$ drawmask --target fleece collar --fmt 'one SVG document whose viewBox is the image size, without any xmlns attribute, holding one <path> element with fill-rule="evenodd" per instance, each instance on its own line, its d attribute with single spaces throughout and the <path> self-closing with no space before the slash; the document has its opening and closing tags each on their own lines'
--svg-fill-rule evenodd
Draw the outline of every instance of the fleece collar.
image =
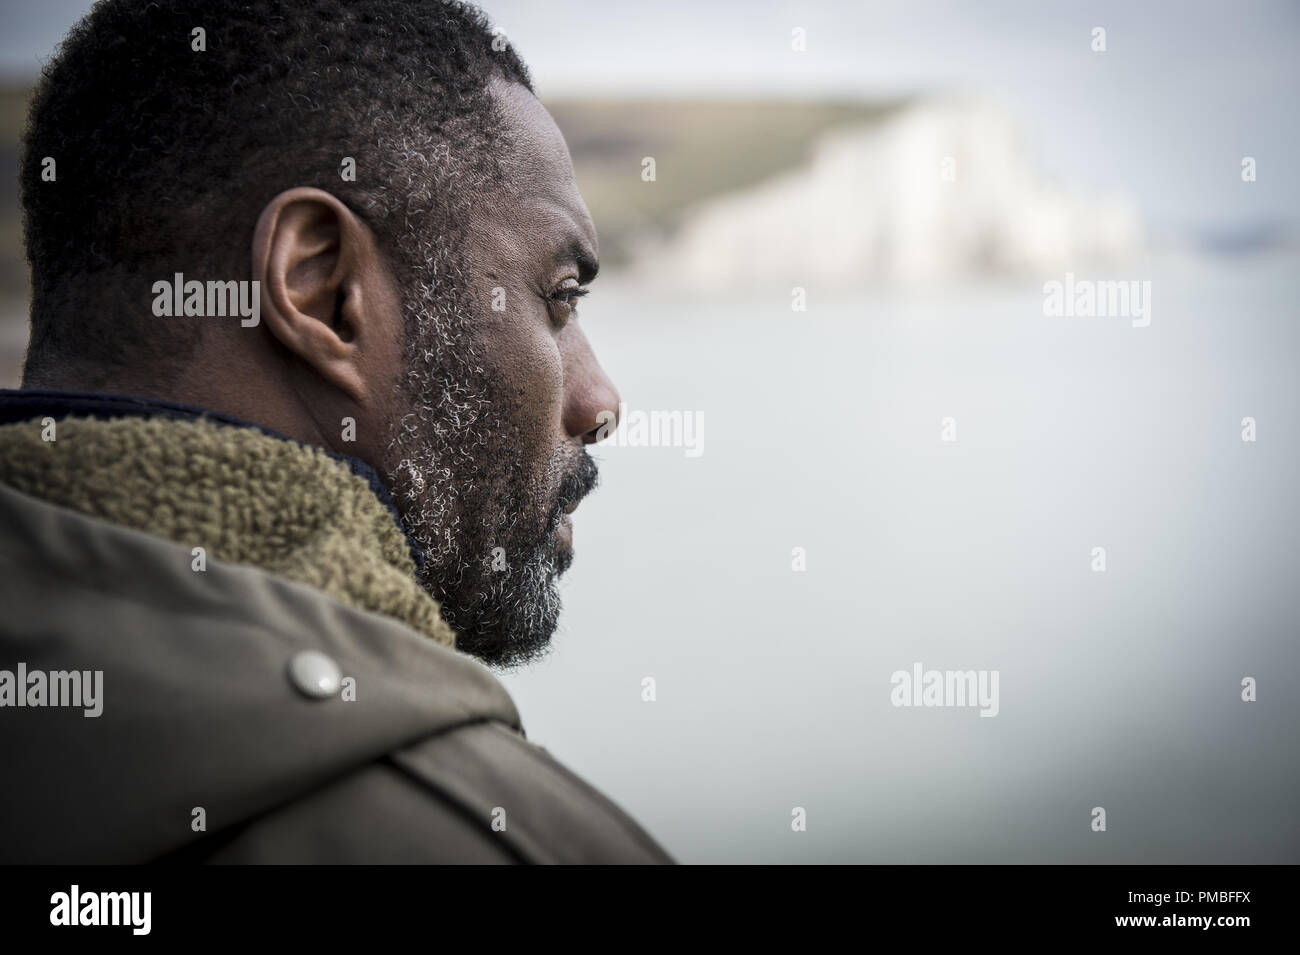
<svg viewBox="0 0 1300 955">
<path fill-rule="evenodd" d="M 28 495 L 103 520 L 204 549 L 206 559 L 248 564 L 319 589 L 346 605 L 393 617 L 441 644 L 454 646 L 454 634 L 440 616 L 438 604 L 418 585 L 417 556 L 397 519 L 386 489 L 369 466 L 200 409 L 120 396 L 78 395 L 0 391 L 0 482 Z M 55 441 L 43 440 L 45 416 L 57 420 Z"/>
<path fill-rule="evenodd" d="M 285 441 L 295 440 L 272 430 L 226 414 L 166 400 L 110 393 L 64 391 L 49 389 L 0 389 L 0 424 L 4 424 L 48 417 L 60 420 L 70 415 L 107 419 L 123 417 L 149 417 L 185 420 L 208 420 L 225 426 L 248 428 Z M 363 479 L 388 510 L 406 537 L 408 548 L 418 571 L 423 571 L 423 555 L 419 545 L 405 530 L 388 488 L 374 468 L 359 458 L 321 450 L 326 456 L 345 464 L 355 474 Z"/>
</svg>

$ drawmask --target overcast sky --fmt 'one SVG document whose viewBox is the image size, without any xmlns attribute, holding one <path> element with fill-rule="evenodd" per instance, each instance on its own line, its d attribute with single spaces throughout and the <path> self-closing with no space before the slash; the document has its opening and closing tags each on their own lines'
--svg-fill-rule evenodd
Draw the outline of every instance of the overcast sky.
<svg viewBox="0 0 1300 955">
<path fill-rule="evenodd" d="M 1300 140 L 1295 96 L 1300 87 L 1300 4 L 1286 0 L 1166 0 L 1072 3 L 1023 0 L 899 0 L 888 2 L 758 2 L 754 0 L 545 0 L 489 0 L 484 6 L 529 62 L 542 97 L 568 95 L 882 96 L 943 88 L 1001 96 L 1017 108 L 1048 172 L 1083 187 L 1112 189 L 1132 195 L 1155 229 L 1232 228 L 1263 220 L 1300 221 L 1300 184 L 1291 170 Z M 90 7 L 86 0 L 1 0 L 0 69 L 10 75 L 32 75 L 72 22 Z M 1244 187 L 1237 172 L 1243 155 L 1257 158 L 1259 180 Z M 1107 53 L 1095 54 L 1088 48 L 1093 26 L 1107 29 Z M 807 52 L 791 51 L 791 30 L 806 29 Z"/>
</svg>

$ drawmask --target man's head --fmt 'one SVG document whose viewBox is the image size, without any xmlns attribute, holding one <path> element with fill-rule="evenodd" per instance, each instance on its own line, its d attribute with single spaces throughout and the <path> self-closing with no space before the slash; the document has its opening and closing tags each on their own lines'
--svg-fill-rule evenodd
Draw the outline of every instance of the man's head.
<svg viewBox="0 0 1300 955">
<path fill-rule="evenodd" d="M 619 401 L 575 319 L 576 300 L 597 269 L 595 230 L 578 192 L 563 137 L 534 96 L 525 67 L 472 8 L 426 0 L 203 0 L 109 0 L 73 30 L 38 86 L 25 143 L 21 180 L 33 284 L 32 335 L 23 384 L 145 394 L 213 408 L 368 461 L 386 476 L 408 531 L 425 550 L 424 585 L 439 599 L 463 649 L 498 665 L 523 662 L 540 652 L 554 630 L 559 607 L 554 581 L 572 559 L 569 511 L 595 483 L 595 467 L 584 448 Z M 230 318 L 155 317 L 152 286 L 180 271 L 187 279 L 258 281 L 262 321 L 251 329 Z M 355 441 L 347 437 L 343 418 L 355 420 Z"/>
</svg>

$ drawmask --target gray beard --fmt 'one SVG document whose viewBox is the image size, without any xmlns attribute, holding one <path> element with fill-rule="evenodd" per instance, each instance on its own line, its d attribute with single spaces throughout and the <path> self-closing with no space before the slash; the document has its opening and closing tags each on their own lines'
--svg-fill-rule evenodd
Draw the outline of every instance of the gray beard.
<svg viewBox="0 0 1300 955">
<path fill-rule="evenodd" d="M 384 472 L 406 531 L 423 552 L 422 585 L 440 604 L 443 617 L 457 634 L 457 648 L 497 667 L 518 667 L 545 655 L 562 607 L 555 580 L 571 564 L 572 552 L 555 547 L 562 507 L 595 485 L 595 465 L 587 454 L 565 446 L 554 452 L 545 475 L 530 477 L 523 456 L 518 414 L 511 390 L 490 373 L 469 320 L 473 303 L 447 301 L 446 282 L 436 296 L 434 282 L 419 282 L 405 294 L 405 380 L 398 385 L 400 413 L 389 436 Z"/>
</svg>

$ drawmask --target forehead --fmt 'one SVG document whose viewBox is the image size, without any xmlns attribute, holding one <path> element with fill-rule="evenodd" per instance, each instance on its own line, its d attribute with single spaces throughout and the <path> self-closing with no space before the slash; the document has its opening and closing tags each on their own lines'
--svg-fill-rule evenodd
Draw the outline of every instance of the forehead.
<svg viewBox="0 0 1300 955">
<path fill-rule="evenodd" d="M 568 148 L 558 126 L 537 98 L 520 84 L 496 79 L 489 87 L 503 126 L 504 146 L 500 158 L 506 174 L 505 194 L 478 215 L 480 225 L 496 233 L 495 238 L 512 247 L 511 253 L 518 256 L 520 242 L 534 255 L 553 255 L 557 248 L 577 242 L 587 246 L 593 258 L 596 252 L 596 234 L 592 220 L 578 189 Z"/>
</svg>

